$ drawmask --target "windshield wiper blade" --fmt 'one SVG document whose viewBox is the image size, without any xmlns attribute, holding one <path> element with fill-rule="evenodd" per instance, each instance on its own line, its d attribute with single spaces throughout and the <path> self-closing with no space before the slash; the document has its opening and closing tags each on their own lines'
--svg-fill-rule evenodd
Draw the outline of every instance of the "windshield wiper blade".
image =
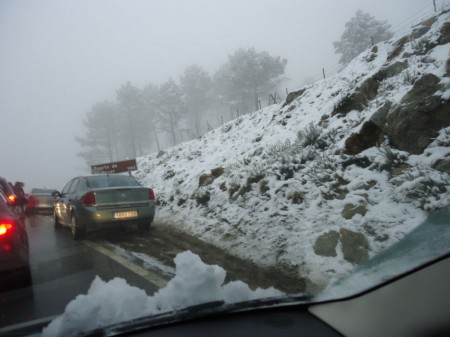
<svg viewBox="0 0 450 337">
<path fill-rule="evenodd" d="M 219 300 L 221 301 L 213 301 L 170 311 L 159 314 L 137 318 L 126 322 L 119 323 L 106 327 L 99 328 L 82 335 L 83 336 L 89 337 L 112 336 L 146 329 L 158 326 L 158 327 L 169 324 L 181 321 L 185 321 L 194 317 L 202 317 L 210 313 L 212 309 L 223 307 L 225 301 Z"/>
<path fill-rule="evenodd" d="M 112 336 L 135 332 L 141 330 L 168 325 L 182 321 L 185 322 L 191 320 L 219 314 L 247 311 L 258 309 L 262 309 L 279 306 L 294 305 L 300 305 L 310 303 L 312 296 L 307 294 L 298 294 L 279 297 L 265 298 L 233 303 L 226 303 L 221 300 L 204 303 L 175 310 L 155 315 L 138 318 L 125 322 L 119 323 L 106 327 L 96 329 L 82 335 L 88 337 Z"/>
</svg>

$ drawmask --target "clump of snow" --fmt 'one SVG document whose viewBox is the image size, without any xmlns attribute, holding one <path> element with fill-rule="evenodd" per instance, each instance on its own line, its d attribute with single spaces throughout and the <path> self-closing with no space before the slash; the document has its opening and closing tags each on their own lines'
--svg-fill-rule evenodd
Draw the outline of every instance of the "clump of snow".
<svg viewBox="0 0 450 337">
<path fill-rule="evenodd" d="M 248 285 L 240 281 L 236 281 L 224 284 L 226 271 L 217 265 L 208 265 L 202 262 L 199 256 L 187 251 L 177 255 L 174 260 L 176 267 L 176 275 L 168 283 L 166 287 L 162 288 L 152 296 L 148 296 L 144 290 L 131 286 L 122 278 L 115 278 L 110 281 L 106 282 L 97 277 L 92 283 L 87 294 L 79 295 L 67 305 L 64 313 L 49 324 L 42 332 L 42 336 L 63 336 L 82 333 L 101 327 L 130 320 L 135 318 L 157 314 L 198 304 L 221 300 L 227 303 L 232 303 L 267 297 L 281 296 L 283 293 L 273 288 L 251 290 Z"/>
<path fill-rule="evenodd" d="M 378 146 L 370 148 L 354 157 L 342 155 L 346 139 L 353 133 L 357 133 L 388 100 L 393 107 L 400 105 L 402 99 L 412 88 L 415 80 L 428 73 L 438 76 L 446 89 L 438 93 L 445 101 L 450 86 L 445 67 L 450 44 L 436 46 L 425 55 L 416 53 L 419 41 L 411 40 L 404 44 L 404 50 L 395 60 L 387 60 L 398 40 L 387 41 L 377 45 L 377 53 L 367 49 L 337 75 L 307 86 L 303 94 L 287 106 L 273 105 L 233 120 L 197 139 L 173 147 L 161 155 L 155 153 L 138 159 L 139 170 L 135 174 L 141 183 L 154 189 L 159 202 L 155 221 L 163 225 L 176 227 L 242 258 L 249 259 L 264 267 L 276 267 L 280 270 L 296 270 L 300 277 L 307 278 L 319 288 L 326 286 L 330 280 L 346 274 L 356 266 L 344 258 L 340 246 L 336 247 L 336 257 L 316 255 L 313 248 L 316 240 L 321 234 L 332 230 L 338 232 L 343 228 L 363 234 L 368 239 L 369 257 L 392 245 L 417 226 L 429 212 L 449 204 L 450 181 L 447 174 L 435 170 L 432 165 L 449 154 L 448 131 L 442 131 L 437 139 L 420 156 Z M 406 62 L 406 68 L 379 83 L 378 95 L 371 100 L 363 111 L 351 111 L 343 115 L 333 113 L 336 107 L 367 80 L 383 68 L 397 61 Z M 450 13 L 441 14 L 427 33 L 419 38 L 437 42 L 442 24 L 450 19 Z M 225 173 L 211 179 L 210 183 L 199 187 L 199 177 L 221 167 Z M 342 216 L 343 209 L 350 206 L 364 210 L 350 218 Z M 418 196 L 414 194 L 414 186 L 421 186 L 423 193 Z M 367 160 L 369 165 L 353 164 L 352 160 Z M 403 169 L 406 165 L 412 166 L 409 172 Z"/>
</svg>

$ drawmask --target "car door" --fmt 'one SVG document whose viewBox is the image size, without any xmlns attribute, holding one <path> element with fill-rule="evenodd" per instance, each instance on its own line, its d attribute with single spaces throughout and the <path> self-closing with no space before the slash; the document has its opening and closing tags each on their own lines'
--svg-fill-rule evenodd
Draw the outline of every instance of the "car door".
<svg viewBox="0 0 450 337">
<path fill-rule="evenodd" d="M 71 220 L 71 211 L 72 207 L 71 203 L 73 202 L 73 192 L 78 178 L 74 178 L 68 182 L 62 190 L 60 197 L 57 201 L 55 207 L 57 211 L 58 217 L 60 220 L 60 222 L 66 225 L 69 225 Z"/>
</svg>

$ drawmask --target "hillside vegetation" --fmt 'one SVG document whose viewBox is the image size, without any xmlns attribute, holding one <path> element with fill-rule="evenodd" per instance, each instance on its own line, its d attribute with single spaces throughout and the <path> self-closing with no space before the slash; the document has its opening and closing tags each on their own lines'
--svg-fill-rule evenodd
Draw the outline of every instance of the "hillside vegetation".
<svg viewBox="0 0 450 337">
<path fill-rule="evenodd" d="M 144 185 L 154 187 L 158 200 L 157 222 L 192 234 L 237 256 L 252 260 L 262 266 L 279 268 L 281 272 L 297 276 L 302 280 L 303 290 L 314 292 L 324 287 L 331 280 L 346 274 L 356 265 L 397 241 L 423 221 L 429 213 L 450 204 L 450 13 L 446 12 L 417 26 L 406 36 L 381 43 L 361 54 L 336 76 L 315 83 L 290 94 L 283 104 L 271 106 L 233 120 L 193 141 L 187 142 L 161 153 L 155 153 L 138 159 L 139 170 L 134 174 Z"/>
</svg>

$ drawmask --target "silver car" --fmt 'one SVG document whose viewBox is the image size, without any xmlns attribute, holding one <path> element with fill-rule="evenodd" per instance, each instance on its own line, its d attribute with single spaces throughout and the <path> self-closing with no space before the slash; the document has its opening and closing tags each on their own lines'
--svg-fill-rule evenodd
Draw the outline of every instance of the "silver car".
<svg viewBox="0 0 450 337">
<path fill-rule="evenodd" d="M 56 197 L 54 212 L 54 222 L 55 228 L 62 226 L 69 226 L 75 240 L 82 239 L 86 232 L 122 225 L 137 225 L 140 230 L 148 231 L 155 214 L 155 196 L 152 189 L 141 186 L 134 177 L 127 175 L 93 175 L 91 176 L 82 176 L 71 179 L 60 192 L 56 191 L 52 195 Z"/>
<path fill-rule="evenodd" d="M 26 215 L 30 215 L 38 213 L 48 213 L 52 214 L 54 209 L 55 197 L 51 194 L 56 191 L 55 189 L 37 188 L 33 188 L 28 195 L 27 198 L 28 199 L 26 209 Z"/>
</svg>

